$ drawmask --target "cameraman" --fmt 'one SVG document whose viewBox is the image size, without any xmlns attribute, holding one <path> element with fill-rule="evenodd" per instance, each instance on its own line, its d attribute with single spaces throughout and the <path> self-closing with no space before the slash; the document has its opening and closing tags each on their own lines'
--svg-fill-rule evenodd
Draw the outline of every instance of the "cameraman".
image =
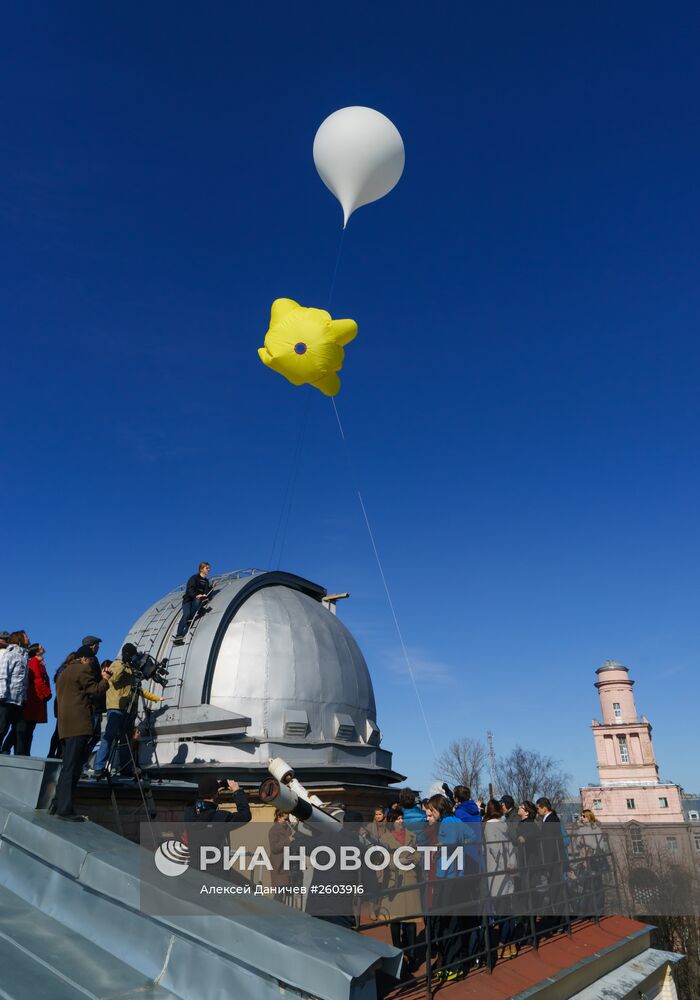
<svg viewBox="0 0 700 1000">
<path fill-rule="evenodd" d="M 184 812 L 184 821 L 188 826 L 188 845 L 193 868 L 198 868 L 200 861 L 200 848 L 209 846 L 221 848 L 228 835 L 228 823 L 248 823 L 252 817 L 247 795 L 235 780 L 220 781 L 213 775 L 205 775 L 199 780 L 196 801 L 186 806 Z M 219 793 L 224 790 L 232 792 L 236 811 L 223 810 L 218 807 Z"/>
<path fill-rule="evenodd" d="M 115 742 L 122 743 L 129 721 L 129 709 L 133 703 L 133 692 L 137 685 L 137 678 L 132 666 L 132 660 L 137 654 L 137 647 L 131 643 L 126 643 L 121 650 L 121 658 L 113 661 L 110 666 L 109 683 L 106 695 L 107 719 L 104 734 L 97 750 L 94 765 L 94 778 L 99 781 L 106 776 L 107 768 Z M 112 773 L 119 773 L 121 761 L 117 760 L 117 767 L 112 768 Z"/>
</svg>

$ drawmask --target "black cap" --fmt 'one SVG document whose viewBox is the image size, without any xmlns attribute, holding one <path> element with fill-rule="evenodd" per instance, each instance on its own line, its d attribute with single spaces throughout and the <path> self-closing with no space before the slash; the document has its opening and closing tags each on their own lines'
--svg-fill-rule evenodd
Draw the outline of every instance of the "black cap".
<svg viewBox="0 0 700 1000">
<path fill-rule="evenodd" d="M 203 775 L 198 782 L 197 794 L 200 799 L 207 799 L 215 797 L 219 789 L 219 785 L 218 778 L 214 775 Z"/>
<path fill-rule="evenodd" d="M 86 635 L 82 640 L 82 646 L 90 646 L 101 643 L 102 641 L 101 639 L 95 636 L 91 635 Z"/>
<path fill-rule="evenodd" d="M 508 808 L 509 810 L 513 808 L 515 804 L 513 797 L 509 795 L 505 795 L 501 797 L 500 802 Z"/>
</svg>

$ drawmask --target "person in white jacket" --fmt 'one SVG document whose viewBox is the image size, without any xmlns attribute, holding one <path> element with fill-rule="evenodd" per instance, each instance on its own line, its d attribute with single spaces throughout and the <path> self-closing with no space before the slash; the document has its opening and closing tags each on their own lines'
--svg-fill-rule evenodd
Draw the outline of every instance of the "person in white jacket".
<svg viewBox="0 0 700 1000">
<path fill-rule="evenodd" d="M 29 640 L 25 631 L 21 630 L 12 633 L 7 638 L 5 647 L 0 652 L 0 747 L 8 732 L 22 718 L 23 706 L 26 700 L 28 681 L 28 654 Z"/>
<path fill-rule="evenodd" d="M 512 905 L 517 869 L 517 853 L 509 832 L 508 825 L 502 813 L 501 803 L 492 798 L 487 804 L 483 826 L 483 835 L 488 889 L 492 917 L 494 918 L 494 939 L 491 943 L 493 965 L 497 945 L 501 946 L 500 957 L 510 957 L 513 947 L 510 942 L 514 926 Z"/>
</svg>

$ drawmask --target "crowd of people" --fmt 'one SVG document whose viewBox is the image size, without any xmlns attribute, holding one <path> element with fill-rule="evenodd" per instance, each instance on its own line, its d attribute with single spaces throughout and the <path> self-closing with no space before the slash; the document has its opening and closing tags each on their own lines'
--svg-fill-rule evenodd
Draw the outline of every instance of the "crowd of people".
<svg viewBox="0 0 700 1000">
<path fill-rule="evenodd" d="M 107 774 L 108 762 L 114 776 L 127 771 L 130 762 L 123 760 L 129 745 L 125 738 L 135 684 L 131 661 L 138 651 L 133 644 L 125 644 L 118 660 L 98 660 L 101 638 L 91 634 L 84 637 L 78 648 L 67 655 L 54 674 L 54 731 L 51 738 L 48 756 L 63 760 L 54 800 L 48 810 L 63 820 L 79 823 L 85 819 L 75 811 L 73 799 L 76 787 L 81 775 L 88 767 L 89 756 L 96 750 L 92 776 L 99 780 Z M 52 689 L 44 661 L 45 649 L 39 644 L 31 644 L 25 630 L 0 633 L 0 744 L 3 754 L 30 755 L 36 726 L 48 722 L 47 706 L 52 697 Z M 107 720 L 102 732 L 103 716 Z M 155 696 L 142 692 L 149 699 Z M 128 733 L 130 739 L 138 733 Z"/>
<path fill-rule="evenodd" d="M 416 938 L 418 925 L 425 922 L 425 913 L 432 914 L 431 934 L 441 978 L 447 982 L 463 977 L 474 965 L 495 963 L 499 957 L 513 957 L 534 931 L 541 938 L 560 928 L 565 914 L 600 914 L 604 905 L 604 876 L 608 868 L 605 838 L 591 810 L 585 810 L 573 834 L 565 830 L 548 797 L 516 803 L 510 794 L 486 802 L 473 800 L 470 788 L 459 784 L 453 790 L 439 782 L 421 802 L 410 789 L 403 789 L 389 810 L 379 807 L 365 830 L 369 838 L 392 849 L 397 843 L 415 849 L 431 845 L 449 848 L 444 859 L 449 860 L 456 848 L 462 848 L 462 871 L 454 860 L 444 867 L 441 853 L 433 853 L 430 869 L 422 883 L 414 871 L 404 872 L 392 865 L 382 875 L 376 896 L 370 906 L 370 918 L 389 922 L 393 943 L 404 950 L 408 975 L 421 964 Z M 488 942 L 484 933 L 484 914 L 487 918 Z"/>
<path fill-rule="evenodd" d="M 37 643 L 31 644 L 25 630 L 20 630 L 10 633 L 6 631 L 0 632 L 0 752 L 30 755 L 35 726 L 47 722 L 47 704 L 52 695 L 50 684 L 44 661 L 45 648 Z"/>
<path fill-rule="evenodd" d="M 326 842 L 334 844 L 359 842 L 386 848 L 390 861 L 380 870 L 314 872 L 313 881 L 328 880 L 338 885 L 360 879 L 366 888 L 362 897 L 334 896 L 332 905 L 323 904 L 329 896 L 307 896 L 306 912 L 348 927 L 388 924 L 393 944 L 404 951 L 403 975 L 412 976 L 426 959 L 427 936 L 439 979 L 448 982 L 464 977 L 472 968 L 515 956 L 526 941 L 556 933 L 567 916 L 601 914 L 604 903 L 604 875 L 607 869 L 606 841 L 593 813 L 586 809 L 575 832 L 565 830 L 548 797 L 516 803 L 510 794 L 486 802 L 473 800 L 469 787 L 436 785 L 422 801 L 409 789 L 401 789 L 391 808 L 377 807 L 369 823 L 343 805 L 325 810 L 345 822 Z M 196 842 L 219 844 L 228 836 L 231 822 L 248 822 L 251 814 L 246 795 L 235 782 L 204 777 L 200 782 L 197 803 L 186 810 L 185 821 L 207 824 L 201 831 L 189 832 L 191 849 Z M 301 883 L 302 874 L 284 864 L 285 849 L 309 836 L 289 814 L 277 809 L 268 831 L 272 886 L 280 890 Z M 235 813 L 219 807 L 220 791 L 234 791 Z M 432 852 L 427 872 L 419 848 L 446 847 L 446 853 Z M 293 905 L 293 895 L 276 897 Z M 400 865 L 394 852 L 402 847 Z"/>
<path fill-rule="evenodd" d="M 54 730 L 50 741 L 48 757 L 63 759 L 56 796 L 49 810 L 62 819 L 78 823 L 84 819 L 74 810 L 73 799 L 76 785 L 85 769 L 99 781 L 109 774 L 113 780 L 122 775 L 128 777 L 133 769 L 133 753 L 129 756 L 129 749 L 139 737 L 139 730 L 132 728 L 135 689 L 144 700 L 157 701 L 161 699 L 137 685 L 134 666 L 137 650 L 133 644 L 125 643 L 117 660 L 98 660 L 101 638 L 91 634 L 84 636 L 79 646 L 65 657 L 54 674 L 54 697 L 45 663 L 45 649 L 40 643 L 30 643 L 26 630 L 0 631 L 0 753 L 30 756 L 36 726 L 48 723 L 48 703 L 53 698 Z M 208 579 L 211 568 L 209 562 L 201 562 L 196 573 L 189 578 L 182 597 L 182 615 L 173 639 L 179 643 L 183 640 L 193 620 L 206 611 L 213 584 Z M 95 750 L 94 769 L 88 770 L 88 759 Z"/>
</svg>

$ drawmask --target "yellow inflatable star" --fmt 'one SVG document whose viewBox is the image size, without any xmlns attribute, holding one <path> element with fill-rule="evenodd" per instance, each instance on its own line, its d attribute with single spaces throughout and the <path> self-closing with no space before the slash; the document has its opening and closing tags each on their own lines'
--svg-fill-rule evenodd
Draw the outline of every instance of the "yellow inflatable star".
<svg viewBox="0 0 700 1000">
<path fill-rule="evenodd" d="M 283 375 L 295 385 L 311 384 L 328 396 L 334 396 L 340 390 L 340 380 L 336 374 L 342 367 L 344 356 L 343 347 L 357 336 L 357 324 L 351 319 L 333 320 L 328 312 L 320 309 L 303 307 L 291 299 L 279 298 L 272 304 L 270 326 L 264 339 L 264 346 L 257 351 L 264 364 Z"/>
</svg>

